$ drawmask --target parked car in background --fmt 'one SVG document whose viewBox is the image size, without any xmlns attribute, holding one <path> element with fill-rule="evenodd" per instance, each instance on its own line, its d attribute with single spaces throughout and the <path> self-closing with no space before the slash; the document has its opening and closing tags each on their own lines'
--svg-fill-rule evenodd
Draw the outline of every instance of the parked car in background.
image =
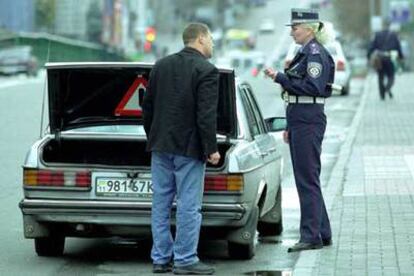
<svg viewBox="0 0 414 276">
<path fill-rule="evenodd" d="M 263 67 L 265 57 L 263 52 L 259 51 L 253 51 L 255 50 L 249 51 L 233 50 L 226 52 L 225 56 L 216 59 L 215 65 L 219 67 L 224 67 L 234 69 L 236 73 L 236 75 L 241 76 L 246 72 L 255 68 Z"/>
<path fill-rule="evenodd" d="M 224 49 L 225 51 L 234 50 L 251 50 L 255 48 L 256 46 L 256 40 L 257 42 L 256 34 L 249 30 L 245 29 L 229 29 L 225 32 L 224 39 Z"/>
<path fill-rule="evenodd" d="M 152 64 L 136 63 L 51 63 L 46 65 L 48 83 L 49 125 L 48 131 L 30 147 L 23 166 L 23 185 L 24 197 L 19 205 L 23 215 L 23 230 L 26 238 L 34 239 L 35 249 L 39 256 L 59 256 L 64 252 L 65 237 L 150 237 L 152 184 L 150 167 L 151 161 L 150 153 L 145 150 L 146 142 L 140 105 Z M 283 168 L 281 131 L 285 129 L 285 118 L 263 119 L 250 85 L 235 78 L 233 70 L 220 69 L 217 126 L 218 149 L 222 157 L 218 165 L 208 165 L 205 177 L 202 210 L 202 236 L 227 240 L 229 255 L 234 258 L 249 259 L 255 254 L 255 240 L 256 230 L 263 236 L 280 234 L 282 230 L 281 193 L 281 177 Z"/>
<path fill-rule="evenodd" d="M 334 83 L 343 87 L 339 93 L 342 95 L 348 95 L 350 86 L 351 74 L 351 65 L 348 61 L 344 54 L 341 44 L 338 40 L 335 40 L 324 46 L 332 56 L 334 60 L 335 64 L 335 76 Z M 287 68 L 293 59 L 297 52 L 301 46 L 293 42 L 292 42 L 286 55 L 284 63 L 285 68 Z M 335 91 L 332 92 L 335 93 Z"/>
<path fill-rule="evenodd" d="M 38 62 L 36 57 L 32 53 L 32 48 L 29 46 L 14 46 L 16 47 L 5 48 L 0 50 L 0 74 L 7 75 L 13 75 L 21 73 L 25 73 L 29 76 L 37 76 L 38 68 Z"/>
</svg>

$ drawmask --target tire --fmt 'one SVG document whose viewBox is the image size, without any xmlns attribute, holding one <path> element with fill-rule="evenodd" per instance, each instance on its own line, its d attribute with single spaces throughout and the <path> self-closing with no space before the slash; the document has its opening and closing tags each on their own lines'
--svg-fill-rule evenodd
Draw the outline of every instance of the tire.
<svg viewBox="0 0 414 276">
<path fill-rule="evenodd" d="M 66 237 L 60 236 L 55 236 L 53 237 L 35 238 L 35 249 L 38 256 L 45 256 L 50 257 L 59 256 L 63 255 L 64 250 L 65 238 Z"/>
<path fill-rule="evenodd" d="M 228 250 L 230 258 L 235 259 L 244 260 L 248 260 L 252 258 L 255 254 L 255 249 L 254 240 L 253 240 L 247 244 L 241 244 L 232 242 L 228 242 Z"/>
<path fill-rule="evenodd" d="M 275 222 L 271 222 L 259 221 L 258 224 L 257 229 L 259 233 L 259 236 L 263 237 L 266 236 L 273 236 L 280 235 L 283 231 L 283 223 L 282 216 L 281 214 L 279 221 Z M 271 214 L 275 212 L 282 214 L 282 189 L 280 185 L 276 197 L 275 204 L 269 212 Z"/>
</svg>

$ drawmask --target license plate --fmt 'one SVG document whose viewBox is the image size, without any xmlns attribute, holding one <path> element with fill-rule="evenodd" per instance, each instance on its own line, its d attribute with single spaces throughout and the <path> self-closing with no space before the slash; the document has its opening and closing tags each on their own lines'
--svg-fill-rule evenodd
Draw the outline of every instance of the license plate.
<svg viewBox="0 0 414 276">
<path fill-rule="evenodd" d="M 101 196 L 109 196 L 128 197 L 132 197 L 151 198 L 153 192 L 151 179 L 131 179 L 120 177 L 96 177 L 96 195 Z"/>
</svg>

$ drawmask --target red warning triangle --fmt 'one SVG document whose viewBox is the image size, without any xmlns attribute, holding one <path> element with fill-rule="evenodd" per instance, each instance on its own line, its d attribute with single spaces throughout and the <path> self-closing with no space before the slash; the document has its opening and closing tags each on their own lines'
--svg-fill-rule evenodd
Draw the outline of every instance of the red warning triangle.
<svg viewBox="0 0 414 276">
<path fill-rule="evenodd" d="M 133 85 L 131 85 L 122 99 L 118 105 L 115 110 L 115 116 L 135 116 L 140 117 L 142 114 L 142 107 L 141 107 L 144 95 L 146 91 L 147 85 L 147 80 L 140 75 L 134 80 Z"/>
</svg>

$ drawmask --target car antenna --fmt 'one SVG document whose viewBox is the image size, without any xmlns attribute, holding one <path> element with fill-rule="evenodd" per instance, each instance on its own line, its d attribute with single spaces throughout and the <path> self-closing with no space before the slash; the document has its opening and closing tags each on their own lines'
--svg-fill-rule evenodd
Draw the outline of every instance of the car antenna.
<svg viewBox="0 0 414 276">
<path fill-rule="evenodd" d="M 43 97 L 42 106 L 41 117 L 40 134 L 40 138 L 42 138 L 43 123 L 44 119 L 45 107 L 46 96 L 47 84 L 47 75 L 46 73 L 45 80 L 43 90 Z M 49 61 L 50 53 L 50 45 L 51 41 L 49 37 L 49 40 L 47 52 L 46 63 L 50 62 Z"/>
</svg>

